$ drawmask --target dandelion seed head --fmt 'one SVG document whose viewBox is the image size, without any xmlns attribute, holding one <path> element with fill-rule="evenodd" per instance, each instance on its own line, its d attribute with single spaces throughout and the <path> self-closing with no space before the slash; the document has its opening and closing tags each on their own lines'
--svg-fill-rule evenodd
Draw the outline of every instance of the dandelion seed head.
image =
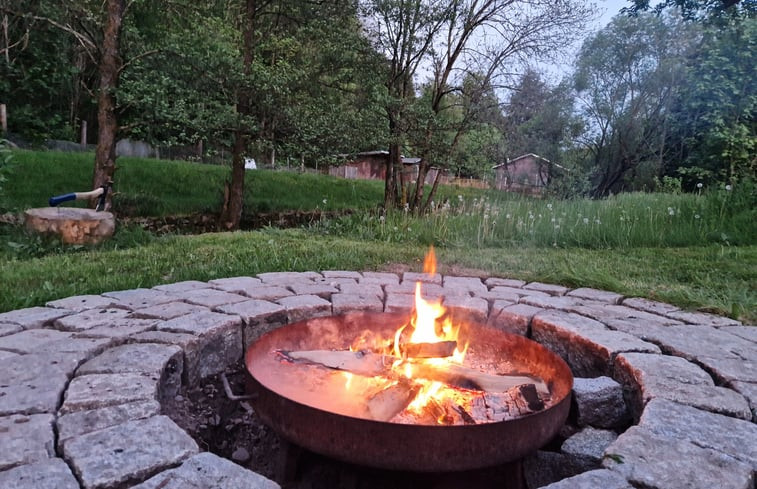
<svg viewBox="0 0 757 489">
<path fill-rule="evenodd" d="M 698 182 L 696 186 L 697 186 L 698 189 L 701 189 L 703 187 L 703 183 L 702 182 Z"/>
<path fill-rule="evenodd" d="M 589 219 L 587 218 L 583 218 L 583 222 L 584 224 L 588 224 L 589 223 Z"/>
<path fill-rule="evenodd" d="M 726 185 L 725 188 L 726 191 L 730 191 L 732 190 L 732 186 L 730 185 Z"/>
</svg>

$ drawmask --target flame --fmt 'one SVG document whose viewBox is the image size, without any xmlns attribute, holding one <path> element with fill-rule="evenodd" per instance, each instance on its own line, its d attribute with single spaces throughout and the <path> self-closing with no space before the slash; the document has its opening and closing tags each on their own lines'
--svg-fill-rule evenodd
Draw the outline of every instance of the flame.
<svg viewBox="0 0 757 489">
<path fill-rule="evenodd" d="M 436 260 L 434 248 L 435 247 L 431 246 L 424 260 L 424 265 L 423 272 L 432 276 L 436 273 Z"/>
</svg>

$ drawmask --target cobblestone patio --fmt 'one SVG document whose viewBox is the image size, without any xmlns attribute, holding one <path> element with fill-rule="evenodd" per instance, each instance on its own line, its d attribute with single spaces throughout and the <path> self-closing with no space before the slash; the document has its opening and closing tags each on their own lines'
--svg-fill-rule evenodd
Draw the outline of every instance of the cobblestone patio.
<svg viewBox="0 0 757 489">
<path fill-rule="evenodd" d="M 683 311 L 667 304 L 596 290 L 504 279 L 344 271 L 270 273 L 202 282 L 194 281 L 56 300 L 44 306 L 0 313 L 0 489 L 201 488 L 273 488 L 279 485 L 234 463 L 205 452 L 161 410 L 161 401 L 172 398 L 181 386 L 218 373 L 242 357 L 245 347 L 266 331 L 297 320 L 361 310 L 390 312 L 410 309 L 416 280 L 423 281 L 426 296 L 443 296 L 446 305 L 468 313 L 475 320 L 535 339 L 560 354 L 569 364 L 577 378 L 573 396 L 580 407 L 579 422 L 583 429 L 566 440 L 560 452 L 538 452 L 529 462 L 557 468 L 587 458 L 595 460 L 594 468 L 547 486 L 551 488 L 754 488 L 757 468 L 757 328 L 710 314 Z M 594 416 L 590 401 L 608 390 L 624 393 L 618 409 L 633 419 L 633 425 L 618 436 L 610 415 Z"/>
</svg>

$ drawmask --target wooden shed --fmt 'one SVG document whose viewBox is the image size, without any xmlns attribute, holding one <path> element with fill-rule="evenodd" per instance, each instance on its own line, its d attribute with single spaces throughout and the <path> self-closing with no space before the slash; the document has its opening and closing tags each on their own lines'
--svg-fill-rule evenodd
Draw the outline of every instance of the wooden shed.
<svg viewBox="0 0 757 489">
<path fill-rule="evenodd" d="M 495 172 L 495 188 L 501 190 L 536 195 L 542 194 L 549 182 L 551 167 L 560 167 L 552 163 L 547 159 L 533 153 L 529 153 L 492 167 Z"/>
<path fill-rule="evenodd" d="M 350 157 L 346 155 L 339 155 L 349 159 L 346 163 L 336 166 L 329 167 L 329 175 L 351 179 L 369 179 L 384 180 L 386 175 L 386 167 L 389 156 L 389 151 L 370 151 L 356 154 Z M 403 178 L 408 182 L 413 182 L 417 180 L 419 169 L 420 158 L 403 157 L 402 156 L 403 170 Z M 432 182 L 439 170 L 433 167 L 428 173 L 426 179 L 426 183 Z"/>
</svg>

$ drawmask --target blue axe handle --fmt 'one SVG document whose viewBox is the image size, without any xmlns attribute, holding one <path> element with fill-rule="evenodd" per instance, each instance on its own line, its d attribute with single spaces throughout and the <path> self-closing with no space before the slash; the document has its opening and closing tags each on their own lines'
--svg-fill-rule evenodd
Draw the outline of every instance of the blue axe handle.
<svg viewBox="0 0 757 489">
<path fill-rule="evenodd" d="M 49 200 L 49 206 L 55 207 L 66 201 L 76 200 L 78 194 L 74 193 L 69 193 L 61 195 L 52 197 Z"/>
</svg>

